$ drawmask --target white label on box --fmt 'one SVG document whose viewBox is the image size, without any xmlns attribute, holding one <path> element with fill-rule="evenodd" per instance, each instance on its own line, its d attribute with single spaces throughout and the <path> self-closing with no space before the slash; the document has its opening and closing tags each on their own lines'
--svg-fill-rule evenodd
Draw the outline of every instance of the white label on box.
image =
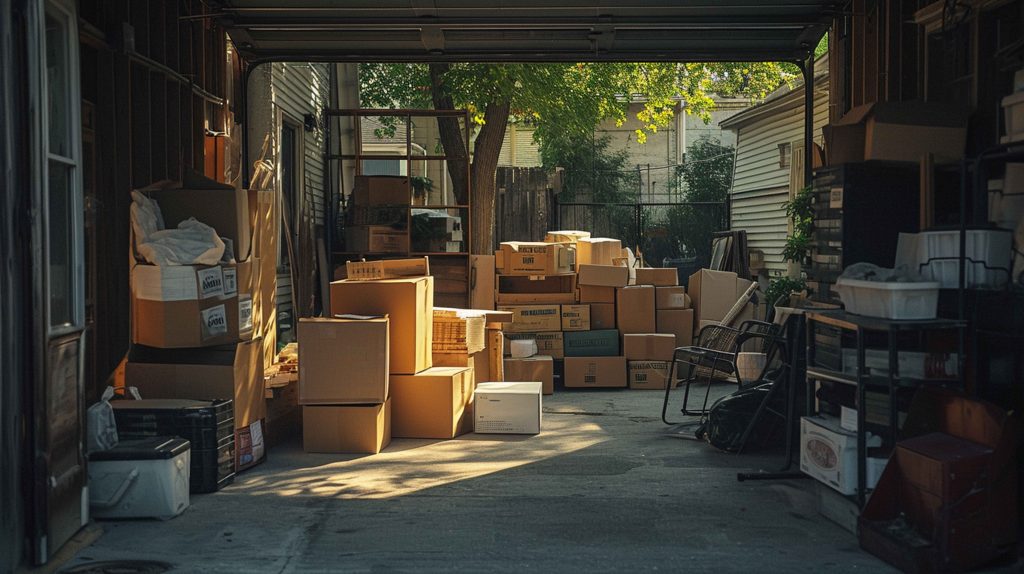
<svg viewBox="0 0 1024 574">
<path fill-rule="evenodd" d="M 238 290 L 237 285 L 237 268 L 223 268 L 223 296 L 230 297 L 236 295 Z"/>
<path fill-rule="evenodd" d="M 843 207 L 843 187 L 834 187 L 830 189 L 829 203 L 829 207 L 834 209 Z"/>
<path fill-rule="evenodd" d="M 226 314 L 226 309 L 224 305 L 217 305 L 217 306 L 207 309 L 201 311 L 202 329 L 202 338 L 207 339 L 227 334 L 228 328 Z"/>
<path fill-rule="evenodd" d="M 687 296 L 685 293 L 671 293 L 668 298 L 670 307 L 675 308 L 683 308 L 687 307 L 687 302 L 686 304 Z"/>
<path fill-rule="evenodd" d="M 252 301 L 250 296 L 243 296 L 239 298 L 239 332 L 245 332 L 251 330 L 253 327 Z"/>
<path fill-rule="evenodd" d="M 204 269 L 197 271 L 197 275 L 200 299 L 206 299 L 224 295 L 224 275 L 220 266 Z"/>
</svg>

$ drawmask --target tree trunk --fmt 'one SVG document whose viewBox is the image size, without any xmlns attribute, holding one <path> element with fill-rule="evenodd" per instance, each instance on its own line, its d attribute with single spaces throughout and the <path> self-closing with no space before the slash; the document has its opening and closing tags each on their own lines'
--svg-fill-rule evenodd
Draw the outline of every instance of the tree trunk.
<svg viewBox="0 0 1024 574">
<path fill-rule="evenodd" d="M 463 132 L 458 118 L 437 118 L 439 135 L 445 156 L 449 157 L 447 161 L 448 171 L 453 184 L 453 191 L 457 204 L 466 204 L 469 192 L 468 172 L 466 168 L 469 159 Z M 443 75 L 451 66 L 447 63 L 431 63 L 429 67 L 432 89 L 432 98 L 435 109 L 442 110 L 455 110 L 453 100 L 443 83 Z"/>
<path fill-rule="evenodd" d="M 475 140 L 472 167 L 473 198 L 471 220 L 471 254 L 491 254 L 494 249 L 496 198 L 496 170 L 510 112 L 510 102 L 491 102 L 486 107 L 484 116 L 485 122 Z"/>
</svg>

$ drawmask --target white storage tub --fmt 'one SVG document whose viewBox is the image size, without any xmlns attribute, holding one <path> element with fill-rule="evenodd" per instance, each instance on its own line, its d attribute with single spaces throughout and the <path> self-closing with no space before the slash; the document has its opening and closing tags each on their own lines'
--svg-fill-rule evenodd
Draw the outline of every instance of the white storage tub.
<svg viewBox="0 0 1024 574">
<path fill-rule="evenodd" d="M 939 282 L 879 282 L 844 278 L 840 277 L 837 281 L 835 287 L 848 312 L 861 315 L 901 320 L 911 320 L 934 319 L 937 315 Z"/>
<path fill-rule="evenodd" d="M 91 515 L 96 518 L 147 518 L 170 519 L 182 513 L 190 505 L 189 490 L 190 468 L 190 442 L 182 438 L 165 436 L 122 441 L 114 449 L 89 453 L 88 477 Z"/>
<path fill-rule="evenodd" d="M 1012 231 L 1005 229 L 990 229 L 988 230 L 966 230 L 965 255 L 966 261 L 965 286 L 972 288 L 1001 288 L 1008 283 L 1012 252 Z M 929 231 L 920 233 L 918 249 L 919 271 L 923 279 L 940 282 L 942 288 L 954 289 L 959 287 L 959 274 L 960 230 L 944 230 L 942 231 Z"/>
</svg>

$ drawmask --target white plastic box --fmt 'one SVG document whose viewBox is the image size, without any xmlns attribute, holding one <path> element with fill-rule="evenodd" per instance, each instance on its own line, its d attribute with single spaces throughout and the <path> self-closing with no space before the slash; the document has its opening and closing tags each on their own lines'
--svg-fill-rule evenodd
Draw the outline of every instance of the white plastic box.
<svg viewBox="0 0 1024 574">
<path fill-rule="evenodd" d="M 1008 271 L 1012 255 L 1012 231 L 1001 229 L 967 230 L 965 234 L 965 256 L 968 260 L 966 264 L 965 282 L 967 287 L 976 288 L 999 288 L 1005 286 L 1009 278 Z M 923 232 L 919 234 L 918 257 L 920 264 L 920 272 L 923 278 L 940 282 L 942 288 L 957 288 L 959 283 L 959 268 L 960 234 L 958 230 Z"/>
<path fill-rule="evenodd" d="M 88 471 L 91 515 L 96 518 L 154 518 L 166 520 L 181 514 L 190 504 L 189 491 L 190 467 L 190 442 L 181 438 L 164 436 L 144 439 L 123 441 L 113 449 L 91 453 Z"/>
<path fill-rule="evenodd" d="M 1018 141 L 1024 139 L 1024 92 L 1017 92 L 1003 98 L 1002 103 L 1006 133 L 1007 137 L 1010 141 Z"/>
<path fill-rule="evenodd" d="M 835 287 L 848 312 L 861 315 L 901 320 L 911 320 L 934 319 L 937 315 L 939 282 L 881 282 L 840 278 L 836 282 Z"/>
<path fill-rule="evenodd" d="M 844 430 L 834 418 L 822 416 L 801 417 L 800 450 L 800 470 L 806 474 L 845 495 L 857 494 L 857 442 L 855 433 Z M 868 457 L 866 469 L 866 489 L 873 489 L 877 483 L 887 462 L 887 459 Z M 868 446 L 880 446 L 880 439 L 869 435 L 867 440 Z"/>
<path fill-rule="evenodd" d="M 541 412 L 542 382 L 486 382 L 478 384 L 474 394 L 475 432 L 485 434 L 539 434 L 541 429 Z"/>
</svg>

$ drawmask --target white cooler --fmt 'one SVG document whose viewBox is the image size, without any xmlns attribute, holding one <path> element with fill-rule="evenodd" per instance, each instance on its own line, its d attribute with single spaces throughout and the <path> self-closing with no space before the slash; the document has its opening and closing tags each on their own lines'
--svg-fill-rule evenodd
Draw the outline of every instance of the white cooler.
<svg viewBox="0 0 1024 574">
<path fill-rule="evenodd" d="M 189 506 L 190 442 L 182 438 L 165 436 L 119 442 L 118 446 L 109 450 L 90 453 L 88 472 L 91 514 L 95 518 L 147 518 L 170 519 L 182 513 Z"/>
</svg>

